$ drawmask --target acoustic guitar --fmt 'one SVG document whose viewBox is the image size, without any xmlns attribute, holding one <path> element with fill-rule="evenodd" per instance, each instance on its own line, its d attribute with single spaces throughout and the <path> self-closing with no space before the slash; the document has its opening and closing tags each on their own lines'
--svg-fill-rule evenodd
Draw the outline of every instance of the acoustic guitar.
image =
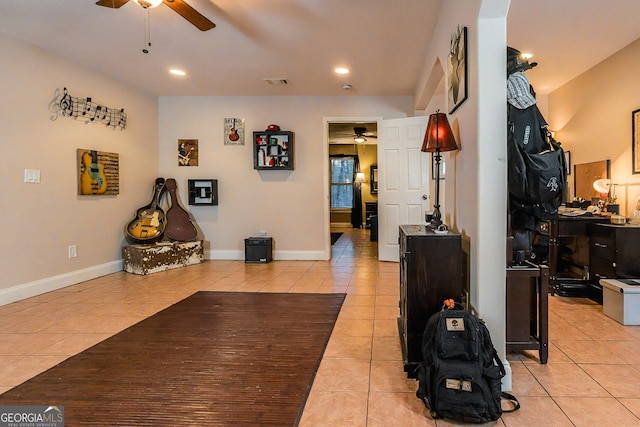
<svg viewBox="0 0 640 427">
<path fill-rule="evenodd" d="M 166 214 L 166 224 L 165 233 L 171 240 L 180 241 L 191 241 L 195 239 L 198 233 L 196 228 L 191 221 L 189 213 L 181 206 L 177 194 L 177 185 L 175 179 L 170 178 L 165 181 L 165 186 L 170 195 L 171 205 Z"/>
<path fill-rule="evenodd" d="M 104 166 L 98 163 L 97 152 L 98 151 L 93 150 L 82 153 L 82 161 L 85 169 L 81 175 L 81 194 L 86 195 L 104 194 L 107 189 L 107 180 L 104 171 Z"/>
<path fill-rule="evenodd" d="M 158 206 L 165 187 L 165 182 L 164 178 L 157 178 L 155 182 L 154 193 L 151 203 L 138 209 L 135 217 L 125 228 L 125 236 L 128 241 L 138 244 L 149 244 L 157 242 L 163 238 L 165 231 L 165 212 Z"/>
</svg>

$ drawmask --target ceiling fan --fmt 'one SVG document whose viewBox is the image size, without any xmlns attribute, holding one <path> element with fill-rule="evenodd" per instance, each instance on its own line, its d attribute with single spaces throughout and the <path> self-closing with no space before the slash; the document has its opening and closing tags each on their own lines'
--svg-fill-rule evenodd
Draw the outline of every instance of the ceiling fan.
<svg viewBox="0 0 640 427">
<path fill-rule="evenodd" d="M 158 6 L 161 2 L 179 14 L 196 27 L 202 31 L 206 31 L 215 27 L 215 24 L 208 19 L 182 0 L 133 0 L 146 9 Z M 130 0 L 98 0 L 96 5 L 112 8 L 120 8 Z"/>
<path fill-rule="evenodd" d="M 338 134 L 336 135 L 347 136 L 351 136 L 353 137 L 355 142 L 361 143 L 366 141 L 368 137 L 369 138 L 376 138 L 378 137 L 374 133 L 368 132 L 366 127 L 355 127 L 353 128 L 354 132 L 353 134 Z"/>
</svg>

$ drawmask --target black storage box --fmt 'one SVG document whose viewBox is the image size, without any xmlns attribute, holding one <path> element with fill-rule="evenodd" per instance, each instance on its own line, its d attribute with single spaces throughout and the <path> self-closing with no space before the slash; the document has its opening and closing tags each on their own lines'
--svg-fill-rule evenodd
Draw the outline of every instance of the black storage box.
<svg viewBox="0 0 640 427">
<path fill-rule="evenodd" d="M 245 263 L 267 263 L 272 261 L 272 237 L 251 237 L 246 239 L 245 240 Z"/>
</svg>

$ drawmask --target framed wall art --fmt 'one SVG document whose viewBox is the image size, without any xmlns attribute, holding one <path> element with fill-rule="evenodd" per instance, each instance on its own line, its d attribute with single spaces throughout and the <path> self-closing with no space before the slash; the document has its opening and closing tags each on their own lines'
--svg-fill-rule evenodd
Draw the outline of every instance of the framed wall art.
<svg viewBox="0 0 640 427">
<path fill-rule="evenodd" d="M 632 112 L 632 173 L 636 174 L 640 173 L 640 108 Z"/>
<path fill-rule="evenodd" d="M 448 57 L 448 96 L 449 114 L 453 113 L 467 98 L 468 73 L 467 70 L 467 27 L 458 27 L 451 36 L 450 51 Z"/>
<path fill-rule="evenodd" d="M 370 166 L 370 194 L 377 194 L 378 192 L 378 171 L 377 164 L 374 164 Z"/>
<path fill-rule="evenodd" d="M 77 149 L 78 195 L 115 195 L 119 194 L 119 154 L 86 149 Z"/>
<path fill-rule="evenodd" d="M 198 166 L 198 139 L 178 139 L 178 166 Z"/>
<path fill-rule="evenodd" d="M 245 145 L 245 126 L 243 118 L 224 118 L 224 145 Z"/>
<path fill-rule="evenodd" d="M 574 197 L 589 201 L 595 198 L 600 198 L 600 195 L 598 191 L 594 189 L 593 184 L 597 179 L 606 179 L 610 177 L 610 160 L 604 160 L 600 161 L 575 165 L 574 172 Z"/>
</svg>

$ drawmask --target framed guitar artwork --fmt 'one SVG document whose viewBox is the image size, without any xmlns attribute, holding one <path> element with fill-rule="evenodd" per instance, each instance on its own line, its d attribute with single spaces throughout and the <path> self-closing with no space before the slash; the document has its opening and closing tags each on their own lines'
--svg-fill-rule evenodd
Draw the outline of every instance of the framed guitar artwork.
<svg viewBox="0 0 640 427">
<path fill-rule="evenodd" d="M 198 139 L 178 139 L 178 166 L 198 166 Z"/>
<path fill-rule="evenodd" d="M 243 118 L 224 118 L 224 145 L 245 145 L 245 124 Z"/>
<path fill-rule="evenodd" d="M 85 149 L 77 149 L 77 165 L 78 187 L 78 195 L 115 195 L 119 194 L 119 155 L 116 153 L 103 152 L 95 150 Z"/>
</svg>

